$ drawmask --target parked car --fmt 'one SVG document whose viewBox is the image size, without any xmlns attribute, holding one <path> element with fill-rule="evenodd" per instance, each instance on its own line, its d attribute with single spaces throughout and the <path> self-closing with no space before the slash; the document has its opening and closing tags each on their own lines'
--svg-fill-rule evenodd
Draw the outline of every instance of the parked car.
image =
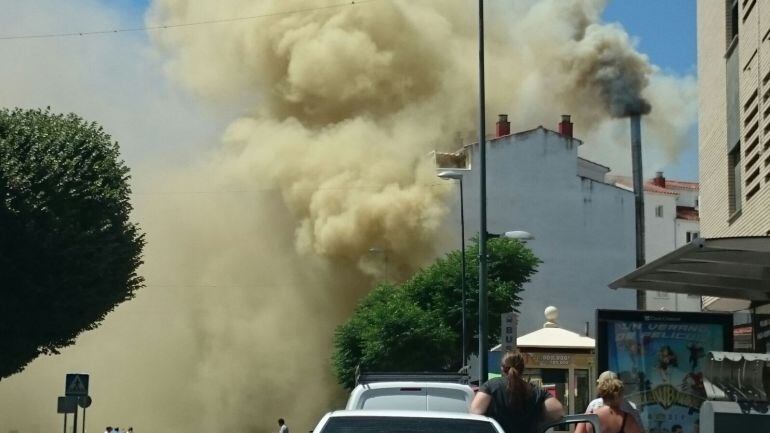
<svg viewBox="0 0 770 433">
<path fill-rule="evenodd" d="M 403 410 L 436 411 L 468 413 L 474 396 L 474 391 L 467 383 L 463 383 L 465 376 L 450 374 L 378 373 L 359 375 L 358 385 L 351 391 L 345 410 L 359 410 L 363 409 L 378 410 Z"/>
<path fill-rule="evenodd" d="M 473 390 L 467 385 L 452 383 L 428 382 L 380 382 L 376 383 L 358 385 L 351 393 L 345 410 L 375 409 L 437 411 L 468 413 L 474 394 Z"/>
</svg>

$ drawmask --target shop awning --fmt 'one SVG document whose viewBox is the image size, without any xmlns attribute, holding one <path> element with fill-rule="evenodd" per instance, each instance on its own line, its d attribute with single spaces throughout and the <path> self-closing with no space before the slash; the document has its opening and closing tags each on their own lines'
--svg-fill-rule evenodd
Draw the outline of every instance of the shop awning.
<svg viewBox="0 0 770 433">
<path fill-rule="evenodd" d="M 770 302 L 770 237 L 738 237 L 728 238 L 698 239 L 641 267 L 610 284 L 609 288 L 616 289 L 622 288 L 660 291 L 753 301 L 761 303 Z"/>
</svg>

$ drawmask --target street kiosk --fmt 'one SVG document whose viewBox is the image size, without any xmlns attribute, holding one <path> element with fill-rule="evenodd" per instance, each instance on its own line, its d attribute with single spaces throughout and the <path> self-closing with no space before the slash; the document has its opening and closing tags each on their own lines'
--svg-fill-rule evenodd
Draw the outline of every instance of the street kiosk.
<svg viewBox="0 0 770 433">
<path fill-rule="evenodd" d="M 550 305 L 545 311 L 546 321 L 542 328 L 517 338 L 517 347 L 526 357 L 525 379 L 541 385 L 564 405 L 566 413 L 583 413 L 590 401 L 594 398 L 596 374 L 595 359 L 595 339 L 560 327 L 558 323 L 558 309 Z M 496 359 L 500 359 L 501 346 L 499 345 L 492 349 Z M 494 370 L 490 368 L 490 372 L 499 373 L 499 366 Z"/>
</svg>

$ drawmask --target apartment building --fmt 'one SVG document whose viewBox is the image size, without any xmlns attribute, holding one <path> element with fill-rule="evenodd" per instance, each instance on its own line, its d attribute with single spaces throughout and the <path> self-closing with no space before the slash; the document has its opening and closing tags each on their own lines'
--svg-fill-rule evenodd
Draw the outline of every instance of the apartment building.
<svg viewBox="0 0 770 433">
<path fill-rule="evenodd" d="M 699 183 L 667 179 L 662 172 L 657 172 L 654 178 L 647 180 L 644 185 L 645 217 L 645 256 L 648 263 L 685 245 L 700 237 L 699 218 Z M 672 293 L 662 289 L 647 292 L 647 310 L 690 311 L 702 311 L 701 296 L 690 294 Z M 608 176 L 607 180 L 622 188 L 633 191 L 633 183 L 631 178 L 626 176 Z"/>
<path fill-rule="evenodd" d="M 632 192 L 608 182 L 605 177 L 611 168 L 578 156 L 578 148 L 583 142 L 572 135 L 572 124 L 566 115 L 555 131 L 540 126 L 530 130 L 511 133 L 507 118 L 503 114 L 497 123 L 496 135 L 487 142 L 487 220 L 489 233 L 499 233 L 521 229 L 535 236 L 527 245 L 543 262 L 530 282 L 524 286 L 518 329 L 522 334 L 542 328 L 544 308 L 557 303 L 560 307 L 560 322 L 565 328 L 583 330 L 588 322 L 593 322 L 596 308 L 619 309 L 634 309 L 635 293 L 629 289 L 612 293 L 607 288 L 607 282 L 633 269 L 635 264 L 634 197 Z M 436 165 L 439 170 L 455 170 L 463 174 L 466 237 L 474 237 L 479 226 L 479 143 L 472 143 L 453 153 L 436 153 Z M 448 227 L 459 227 L 459 208 L 454 203 Z"/>
<path fill-rule="evenodd" d="M 650 291 L 661 290 L 704 296 L 704 308 L 727 311 L 750 308 L 754 314 L 770 314 L 770 0 L 697 0 L 699 100 L 700 238 L 610 283 L 610 288 L 633 288 Z M 767 348 L 770 349 L 770 333 L 767 333 Z"/>
<path fill-rule="evenodd" d="M 701 229 L 704 236 L 710 238 L 722 237 L 770 235 L 770 0 L 698 0 L 698 11 L 699 138 L 701 203 Z"/>
</svg>

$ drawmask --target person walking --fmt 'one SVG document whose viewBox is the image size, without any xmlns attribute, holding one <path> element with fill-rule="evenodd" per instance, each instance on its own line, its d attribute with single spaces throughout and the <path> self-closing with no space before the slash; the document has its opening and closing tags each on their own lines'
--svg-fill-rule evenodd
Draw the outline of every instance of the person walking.
<svg viewBox="0 0 770 433">
<path fill-rule="evenodd" d="M 471 404 L 471 413 L 488 416 L 496 420 L 507 433 L 536 433 L 539 423 L 555 421 L 564 416 L 564 410 L 562 404 L 545 390 L 526 381 L 522 377 L 525 367 L 525 360 L 523 354 L 518 351 L 509 351 L 503 356 L 501 368 L 502 376 L 488 381 L 481 386 Z"/>
<path fill-rule="evenodd" d="M 289 433 L 289 429 L 285 422 L 283 418 L 279 418 L 278 421 L 279 429 L 278 433 Z"/>
<path fill-rule="evenodd" d="M 643 425 L 640 414 L 633 403 L 624 398 L 620 408 L 625 412 L 634 417 L 637 422 L 640 426 Z M 600 396 L 590 402 L 587 407 L 585 414 L 593 414 L 601 407 L 605 405 L 603 400 Z M 597 380 L 597 387 L 603 382 L 613 379 L 619 379 L 617 374 L 614 372 L 609 370 L 600 374 Z"/>
<path fill-rule="evenodd" d="M 598 394 L 603 400 L 604 404 L 593 412 L 598 416 L 602 433 L 644 433 L 642 425 L 637 422 L 635 418 L 628 413 L 622 410 L 621 406 L 624 400 L 623 395 L 623 382 L 616 378 L 613 378 L 604 380 L 598 384 L 597 389 Z M 575 433 L 593 433 L 593 427 L 588 423 L 579 423 L 575 429 Z"/>
</svg>

